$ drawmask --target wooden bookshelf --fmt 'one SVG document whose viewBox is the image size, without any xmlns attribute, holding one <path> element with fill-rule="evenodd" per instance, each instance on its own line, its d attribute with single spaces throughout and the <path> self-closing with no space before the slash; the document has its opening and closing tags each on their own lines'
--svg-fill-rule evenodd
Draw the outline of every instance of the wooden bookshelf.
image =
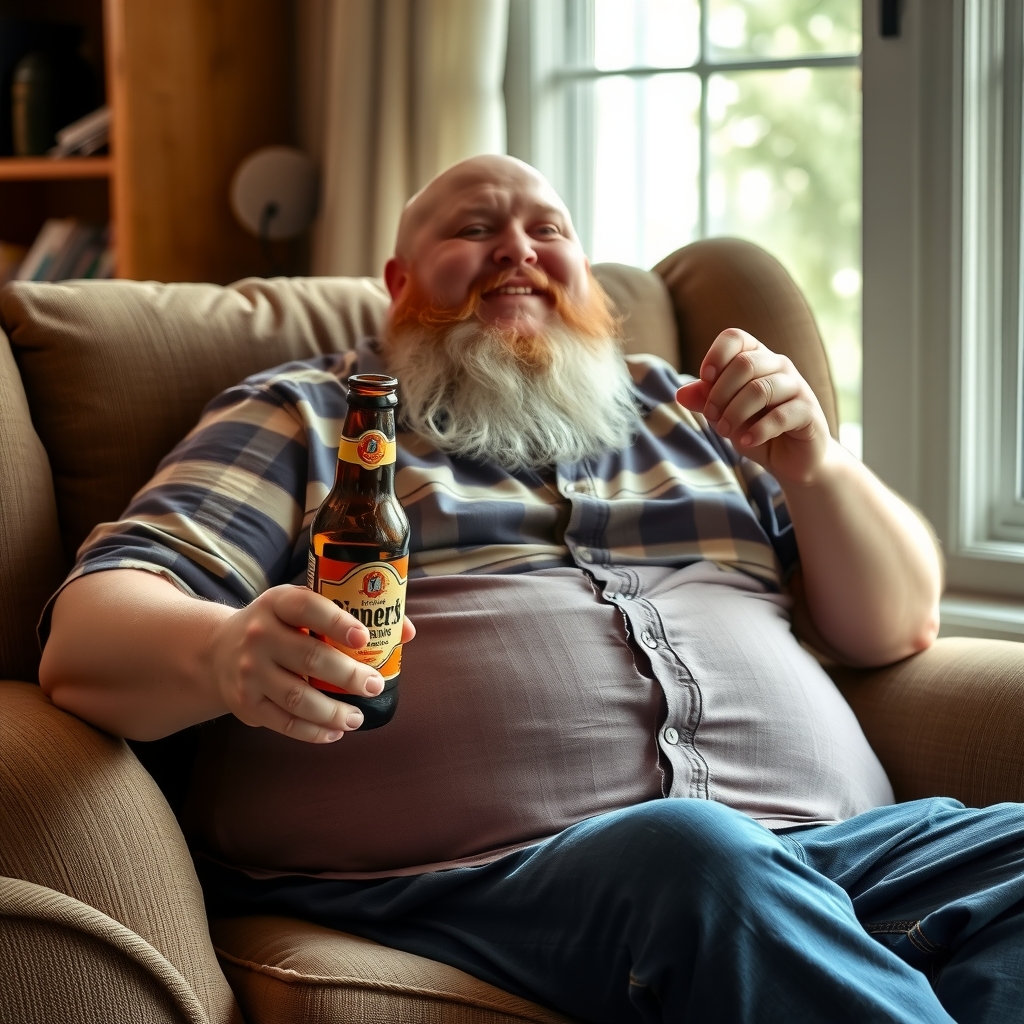
<svg viewBox="0 0 1024 1024">
<path fill-rule="evenodd" d="M 175 0 L 171 3 L 148 0 L 0 0 L 0 14 L 81 24 L 85 34 L 84 54 L 103 79 L 111 118 L 110 155 L 74 158 L 0 158 L 0 240 L 29 244 L 47 217 L 68 216 L 111 224 L 118 277 L 172 281 L 227 281 L 271 272 L 259 243 L 234 221 L 228 202 L 229 181 L 241 160 L 261 146 L 294 143 L 292 26 L 293 0 Z"/>
<path fill-rule="evenodd" d="M 18 181 L 102 178 L 110 177 L 113 172 L 113 159 L 107 155 L 96 157 L 70 157 L 59 159 L 44 157 L 16 157 L 0 158 L 0 181 Z"/>
</svg>

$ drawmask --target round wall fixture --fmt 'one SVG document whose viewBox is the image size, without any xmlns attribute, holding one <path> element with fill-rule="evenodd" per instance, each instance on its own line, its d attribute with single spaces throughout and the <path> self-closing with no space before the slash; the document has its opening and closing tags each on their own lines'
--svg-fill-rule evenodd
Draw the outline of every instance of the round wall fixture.
<svg viewBox="0 0 1024 1024">
<path fill-rule="evenodd" d="M 234 174 L 230 188 L 230 203 L 236 218 L 251 233 L 262 239 L 283 240 L 297 237 L 312 224 L 317 208 L 317 173 L 313 162 L 302 152 L 291 147 L 273 146 L 255 151 L 243 160 Z"/>
</svg>

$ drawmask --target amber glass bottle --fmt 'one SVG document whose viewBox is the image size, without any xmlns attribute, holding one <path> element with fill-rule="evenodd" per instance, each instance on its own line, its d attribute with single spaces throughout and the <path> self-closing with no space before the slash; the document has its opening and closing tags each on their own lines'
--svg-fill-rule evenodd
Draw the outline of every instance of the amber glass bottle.
<svg viewBox="0 0 1024 1024">
<path fill-rule="evenodd" d="M 371 637 L 364 648 L 353 649 L 334 644 L 347 655 L 378 670 L 386 682 L 383 692 L 372 699 L 352 694 L 329 683 L 311 678 L 310 683 L 333 697 L 360 708 L 364 716 L 363 730 L 376 728 L 390 721 L 397 707 L 409 545 L 409 522 L 395 492 L 396 439 L 395 416 L 397 379 L 386 375 L 360 374 L 348 378 L 348 412 L 340 441 L 335 484 L 318 510 L 311 525 L 307 584 L 362 621 Z"/>
</svg>

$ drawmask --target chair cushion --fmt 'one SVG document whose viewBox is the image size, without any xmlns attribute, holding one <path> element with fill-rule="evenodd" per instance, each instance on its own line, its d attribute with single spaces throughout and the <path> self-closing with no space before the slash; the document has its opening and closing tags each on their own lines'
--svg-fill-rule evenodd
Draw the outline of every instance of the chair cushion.
<svg viewBox="0 0 1024 1024">
<path fill-rule="evenodd" d="M 211 933 L 218 956 L 249 1024 L 288 1024 L 311 1021 L 358 1021 L 370 1024 L 419 1024 L 430 1021 L 451 1024 L 508 1024 L 526 1021 L 547 1024 L 569 1024 L 571 1019 L 489 985 L 457 969 L 320 926 L 286 918 L 264 916 L 211 920 Z"/>
<path fill-rule="evenodd" d="M 937 795 L 953 797 L 974 808 L 1005 801 L 1024 802 L 1024 643 L 953 636 L 939 639 L 929 649 L 889 666 L 867 670 L 829 664 L 828 670 L 857 715 L 867 739 L 884 766 L 899 802 Z"/>
</svg>

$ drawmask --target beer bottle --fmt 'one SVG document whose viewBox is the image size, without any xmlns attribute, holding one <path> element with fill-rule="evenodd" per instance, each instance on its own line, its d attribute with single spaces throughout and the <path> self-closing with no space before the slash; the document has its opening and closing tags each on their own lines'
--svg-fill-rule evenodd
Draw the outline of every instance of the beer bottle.
<svg viewBox="0 0 1024 1024">
<path fill-rule="evenodd" d="M 396 438 L 395 415 L 397 379 L 383 374 L 357 374 L 348 378 L 348 411 L 339 445 L 336 481 L 315 515 L 310 530 L 307 585 L 361 621 L 371 635 L 368 644 L 357 650 L 333 643 L 347 655 L 378 670 L 385 680 L 384 690 L 374 698 L 355 695 L 325 681 L 309 678 L 311 684 L 334 698 L 359 708 L 364 714 L 363 730 L 376 728 L 390 721 L 397 707 L 410 532 L 408 519 L 395 493 Z"/>
</svg>

